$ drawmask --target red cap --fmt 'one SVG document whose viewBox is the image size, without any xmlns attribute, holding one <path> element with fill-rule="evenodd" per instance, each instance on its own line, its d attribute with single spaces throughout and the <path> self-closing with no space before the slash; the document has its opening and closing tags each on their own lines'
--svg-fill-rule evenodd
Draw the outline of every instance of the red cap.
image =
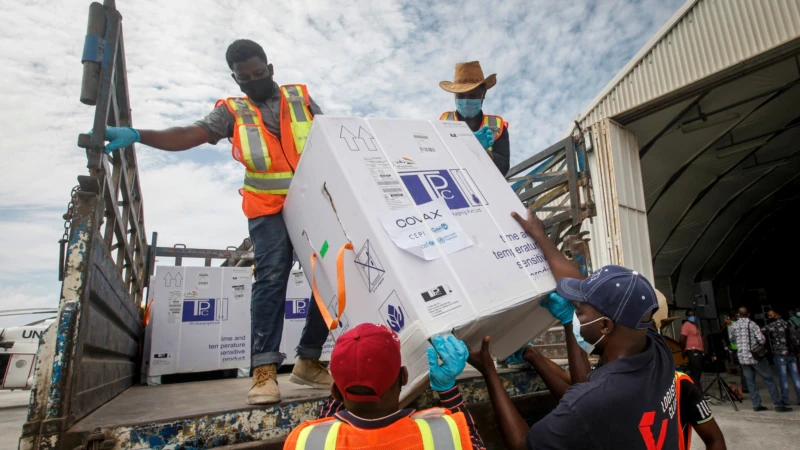
<svg viewBox="0 0 800 450">
<path fill-rule="evenodd" d="M 401 369 L 401 363 L 400 342 L 398 336 L 386 326 L 366 323 L 359 325 L 343 334 L 337 339 L 331 356 L 330 371 L 335 383 L 344 397 L 349 400 L 356 402 L 379 402 L 380 398 L 396 381 Z M 376 395 L 359 395 L 348 393 L 347 389 L 356 386 L 364 386 L 372 389 Z"/>
</svg>

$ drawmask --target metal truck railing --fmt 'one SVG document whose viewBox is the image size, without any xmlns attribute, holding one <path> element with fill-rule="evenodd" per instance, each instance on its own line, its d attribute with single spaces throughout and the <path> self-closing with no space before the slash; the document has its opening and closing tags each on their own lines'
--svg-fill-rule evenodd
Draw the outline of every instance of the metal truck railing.
<svg viewBox="0 0 800 450">
<path fill-rule="evenodd" d="M 57 322 L 50 328 L 38 355 L 31 404 L 20 442 L 22 449 L 73 448 L 79 443 L 62 442 L 63 433 L 77 421 L 133 384 L 138 374 L 143 293 L 148 281 L 147 251 L 142 195 L 135 149 L 132 145 L 107 156 L 103 152 L 106 126 L 128 126 L 132 124 L 127 82 L 121 16 L 112 0 L 91 4 L 82 60 L 84 70 L 79 101 L 95 107 L 93 134 L 80 134 L 77 146 L 86 149 L 88 174 L 79 176 L 65 218 L 65 232 L 60 244 L 59 276 L 62 286 Z"/>
<path fill-rule="evenodd" d="M 543 220 L 546 230 L 552 239 L 582 270 L 591 271 L 591 264 L 586 231 L 581 231 L 582 221 L 596 215 L 591 179 L 586 159 L 586 153 L 592 151 L 591 135 L 577 128 L 570 136 L 529 158 L 508 170 L 507 179 L 523 203 Z"/>
</svg>

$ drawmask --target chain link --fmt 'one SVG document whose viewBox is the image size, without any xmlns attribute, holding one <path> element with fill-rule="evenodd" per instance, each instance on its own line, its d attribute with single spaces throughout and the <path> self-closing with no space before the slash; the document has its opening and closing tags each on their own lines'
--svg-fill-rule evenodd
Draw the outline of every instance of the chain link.
<svg viewBox="0 0 800 450">
<path fill-rule="evenodd" d="M 59 241 L 60 252 L 59 257 L 59 281 L 63 281 L 64 277 L 66 250 L 66 245 L 69 240 L 69 238 L 71 223 L 74 213 L 74 204 L 77 193 L 80 188 L 79 184 L 72 188 L 70 200 L 67 206 L 67 211 L 63 214 L 64 224 L 64 232 L 62 237 Z"/>
</svg>

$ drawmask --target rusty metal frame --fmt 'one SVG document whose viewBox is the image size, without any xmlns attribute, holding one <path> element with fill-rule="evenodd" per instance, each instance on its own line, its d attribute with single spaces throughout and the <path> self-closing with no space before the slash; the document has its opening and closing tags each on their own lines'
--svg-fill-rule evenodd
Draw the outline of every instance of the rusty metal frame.
<svg viewBox="0 0 800 450">
<path fill-rule="evenodd" d="M 132 126 L 126 73 L 121 14 L 116 9 L 114 0 L 105 0 L 104 4 L 94 2 L 89 7 L 89 17 L 82 61 L 85 66 L 80 99 L 82 103 L 95 106 L 93 133 L 79 135 L 78 146 L 86 149 L 88 175 L 78 175 L 80 188 L 74 196 L 70 232 L 65 254 L 63 282 L 57 322 L 49 330 L 37 356 L 34 385 L 31 403 L 20 441 L 20 448 L 62 449 L 62 436 L 71 425 L 133 384 L 138 368 L 142 333 L 141 310 L 147 278 L 148 247 L 145 233 L 142 196 L 135 150 L 132 145 L 106 157 L 104 151 L 106 126 Z"/>
<path fill-rule="evenodd" d="M 586 161 L 586 152 L 591 150 L 591 136 L 577 128 L 570 136 L 531 157 L 510 169 L 507 178 L 522 202 L 542 219 L 548 233 L 556 244 L 560 244 L 566 236 L 576 234 L 580 229 L 582 221 L 595 215 L 595 207 L 591 190 L 591 180 Z"/>
</svg>

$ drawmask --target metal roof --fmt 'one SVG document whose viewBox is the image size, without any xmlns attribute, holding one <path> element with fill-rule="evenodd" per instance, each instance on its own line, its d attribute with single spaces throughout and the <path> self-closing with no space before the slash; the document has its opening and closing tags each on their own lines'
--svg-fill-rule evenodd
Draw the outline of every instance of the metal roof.
<svg viewBox="0 0 800 450">
<path fill-rule="evenodd" d="M 613 117 L 674 93 L 697 82 L 792 41 L 800 36 L 800 0 L 688 0 L 662 28 L 631 60 L 584 110 L 577 119 L 584 128 L 606 118 Z"/>
</svg>

